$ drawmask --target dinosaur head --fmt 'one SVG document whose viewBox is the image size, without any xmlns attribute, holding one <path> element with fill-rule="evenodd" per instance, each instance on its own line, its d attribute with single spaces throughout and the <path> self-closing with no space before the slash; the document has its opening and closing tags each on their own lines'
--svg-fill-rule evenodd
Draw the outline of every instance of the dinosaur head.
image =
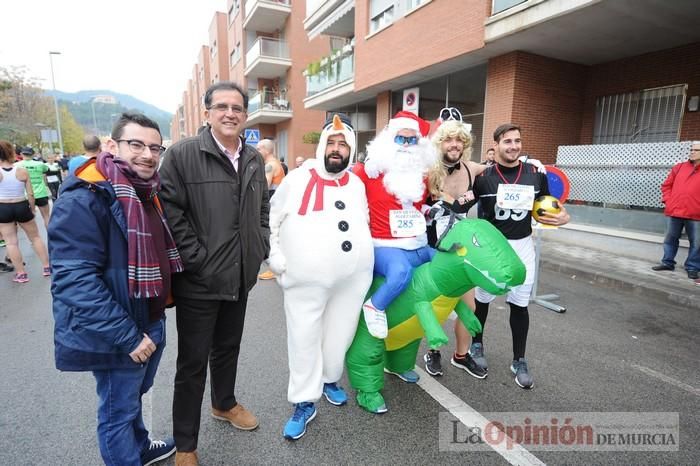
<svg viewBox="0 0 700 466">
<path fill-rule="evenodd" d="M 475 219 L 467 219 L 457 222 L 439 243 L 438 249 L 444 252 L 435 255 L 440 264 L 438 269 L 443 277 L 433 277 L 437 283 L 459 283 L 460 288 L 465 283 L 477 286 L 490 293 L 496 295 L 504 294 L 510 289 L 523 283 L 525 279 L 526 270 L 524 265 L 506 239 L 495 227 L 485 220 Z"/>
</svg>

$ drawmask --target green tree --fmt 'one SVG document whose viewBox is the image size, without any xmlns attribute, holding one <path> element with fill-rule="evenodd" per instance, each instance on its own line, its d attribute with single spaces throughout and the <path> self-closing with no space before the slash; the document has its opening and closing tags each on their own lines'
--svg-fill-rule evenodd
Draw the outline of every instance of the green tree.
<svg viewBox="0 0 700 466">
<path fill-rule="evenodd" d="M 14 143 L 23 145 L 30 144 L 40 147 L 40 131 L 43 126 L 54 127 L 54 122 L 50 117 L 52 105 L 52 99 L 45 96 L 36 79 L 28 76 L 26 67 L 12 67 L 8 68 L 0 67 L 0 137 L 7 139 Z"/>
<path fill-rule="evenodd" d="M 61 122 L 61 134 L 63 139 L 64 151 L 66 153 L 75 153 L 83 151 L 82 142 L 85 135 L 83 127 L 79 125 L 73 116 L 65 105 L 61 105 L 59 110 Z"/>
</svg>

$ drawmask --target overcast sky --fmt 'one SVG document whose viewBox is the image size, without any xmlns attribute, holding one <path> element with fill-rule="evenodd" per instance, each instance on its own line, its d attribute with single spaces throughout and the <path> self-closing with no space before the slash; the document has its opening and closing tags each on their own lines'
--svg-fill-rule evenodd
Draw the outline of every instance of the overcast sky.
<svg viewBox="0 0 700 466">
<path fill-rule="evenodd" d="M 226 0 L 2 0 L 0 35 L 0 66 L 23 65 L 28 67 L 31 75 L 42 80 L 44 88 L 52 88 L 48 51 L 60 51 L 61 55 L 52 57 L 57 90 L 70 92 L 93 89 L 106 89 L 131 95 L 172 113 L 176 110 L 201 46 L 208 43 L 208 28 L 215 11 L 226 11 Z"/>
</svg>

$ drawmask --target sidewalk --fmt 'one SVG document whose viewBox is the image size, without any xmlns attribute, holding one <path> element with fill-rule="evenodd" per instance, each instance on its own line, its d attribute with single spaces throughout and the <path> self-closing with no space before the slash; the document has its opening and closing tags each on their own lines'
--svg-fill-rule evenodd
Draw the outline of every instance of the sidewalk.
<svg viewBox="0 0 700 466">
<path fill-rule="evenodd" d="M 606 287 L 623 290 L 667 301 L 679 305 L 700 309 L 700 286 L 696 286 L 692 280 L 688 278 L 683 266 L 687 254 L 688 240 L 681 241 L 681 247 L 678 252 L 676 269 L 672 272 L 656 272 L 651 270 L 652 265 L 658 264 L 662 254 L 663 237 L 626 231 L 583 225 L 571 224 L 556 230 L 541 230 L 537 233 L 542 235 L 541 268 L 573 277 L 578 280 L 587 280 Z"/>
</svg>

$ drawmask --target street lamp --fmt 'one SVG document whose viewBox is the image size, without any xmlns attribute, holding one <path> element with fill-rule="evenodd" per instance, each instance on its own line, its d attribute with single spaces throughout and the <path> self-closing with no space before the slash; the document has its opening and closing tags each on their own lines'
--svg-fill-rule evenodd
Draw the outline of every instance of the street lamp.
<svg viewBox="0 0 700 466">
<path fill-rule="evenodd" d="M 91 103 L 93 120 L 93 125 L 95 132 L 95 134 L 99 136 L 99 131 L 97 127 L 96 117 L 95 108 L 95 100 L 97 96 L 96 96 L 91 99 Z"/>
<path fill-rule="evenodd" d="M 114 122 L 115 118 L 113 117 L 120 117 L 121 115 L 121 113 L 111 113 L 110 116 L 110 137 L 111 135 L 111 130 L 114 125 Z"/>
<path fill-rule="evenodd" d="M 60 55 L 62 52 L 53 51 L 49 51 L 50 62 L 52 82 L 54 94 L 54 101 L 56 117 L 58 135 L 60 151 L 62 156 L 64 154 L 64 150 L 61 131 L 60 117 L 58 105 L 57 100 L 54 73 L 52 57 L 54 55 Z"/>
</svg>

